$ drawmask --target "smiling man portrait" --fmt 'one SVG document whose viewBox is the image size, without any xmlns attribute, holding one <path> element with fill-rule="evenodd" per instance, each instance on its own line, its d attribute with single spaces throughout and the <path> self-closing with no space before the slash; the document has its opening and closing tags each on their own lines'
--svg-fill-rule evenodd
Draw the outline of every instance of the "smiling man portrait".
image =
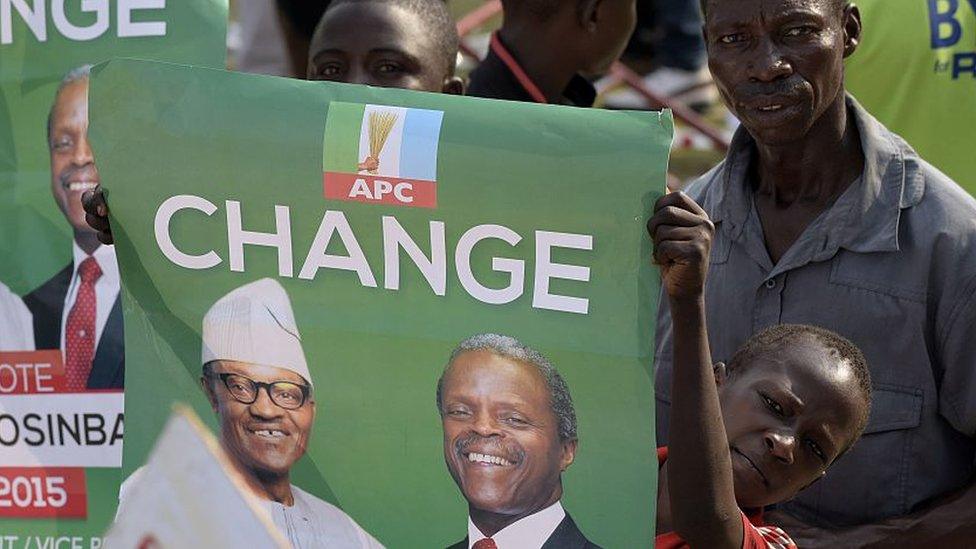
<svg viewBox="0 0 976 549">
<path fill-rule="evenodd" d="M 220 443 L 234 467 L 283 535 L 297 548 L 324 548 L 375 549 L 383 546 L 340 509 L 291 484 L 290 470 L 306 452 L 316 414 L 313 383 L 290 301 L 283 287 L 274 279 L 266 278 L 238 287 L 221 298 L 205 314 L 202 333 L 202 375 L 200 382 L 218 418 Z M 138 482 L 138 470 L 120 489 L 120 509 L 125 505 L 126 497 Z"/>
<path fill-rule="evenodd" d="M 89 389 L 121 389 L 124 383 L 123 323 L 120 298 L 120 280 L 114 246 L 100 244 L 95 230 L 88 226 L 81 201 L 82 193 L 98 188 L 100 179 L 88 138 L 88 95 L 90 66 L 86 65 L 69 71 L 59 84 L 47 121 L 48 148 L 50 153 L 51 191 L 55 201 L 72 230 L 72 261 L 50 279 L 23 298 L 32 315 L 36 349 L 60 349 L 63 353 L 68 389 L 74 391 Z"/>
<path fill-rule="evenodd" d="M 465 339 L 453 352 L 437 385 L 437 405 L 443 425 L 445 463 L 469 505 L 468 537 L 450 549 L 492 549 L 587 548 L 598 547 L 585 538 L 560 502 L 563 491 L 561 475 L 573 463 L 578 445 L 575 410 L 566 382 L 544 356 L 511 337 L 493 334 L 481 334 Z"/>
</svg>

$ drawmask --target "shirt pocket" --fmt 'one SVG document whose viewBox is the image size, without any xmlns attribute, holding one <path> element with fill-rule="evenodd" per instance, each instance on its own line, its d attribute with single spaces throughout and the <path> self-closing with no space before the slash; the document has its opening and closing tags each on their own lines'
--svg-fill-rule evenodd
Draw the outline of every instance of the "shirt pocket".
<svg viewBox="0 0 976 549">
<path fill-rule="evenodd" d="M 908 486 L 913 452 L 921 419 L 923 394 L 920 388 L 887 384 L 878 384 L 873 387 L 871 414 L 863 435 L 850 450 L 829 468 L 825 477 L 784 506 L 788 510 L 817 524 L 841 526 L 872 522 L 888 517 L 907 514 L 909 510 Z"/>
</svg>

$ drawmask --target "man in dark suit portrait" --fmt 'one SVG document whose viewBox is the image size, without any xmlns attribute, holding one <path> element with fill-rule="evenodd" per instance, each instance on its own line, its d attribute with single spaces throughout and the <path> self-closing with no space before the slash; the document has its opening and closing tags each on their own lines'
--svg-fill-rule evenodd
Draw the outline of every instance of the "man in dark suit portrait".
<svg viewBox="0 0 976 549">
<path fill-rule="evenodd" d="M 90 66 L 83 66 L 69 72 L 59 85 L 48 119 L 48 143 L 51 166 L 51 188 L 54 199 L 73 230 L 73 261 L 39 287 L 23 298 L 33 317 L 34 337 L 37 349 L 61 349 L 63 354 L 68 391 L 123 388 L 124 375 L 123 326 L 119 296 L 120 282 L 114 247 L 100 244 L 96 232 L 86 222 L 80 196 L 86 191 L 97 188 L 99 179 L 88 137 L 88 86 Z"/>
<path fill-rule="evenodd" d="M 442 419 L 445 460 L 449 471 L 468 503 L 469 515 L 466 539 L 454 545 L 450 549 L 582 549 L 598 547 L 586 538 L 560 503 L 563 490 L 560 476 L 573 463 L 578 444 L 575 412 L 567 384 L 544 356 L 511 337 L 492 334 L 480 334 L 463 341 L 453 352 L 437 385 L 437 405 Z"/>
</svg>

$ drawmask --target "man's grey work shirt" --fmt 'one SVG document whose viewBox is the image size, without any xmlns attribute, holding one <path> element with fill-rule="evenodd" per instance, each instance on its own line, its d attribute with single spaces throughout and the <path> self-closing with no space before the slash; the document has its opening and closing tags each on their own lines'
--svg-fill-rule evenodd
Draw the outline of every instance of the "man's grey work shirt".
<svg viewBox="0 0 976 549">
<path fill-rule="evenodd" d="M 705 293 L 709 338 L 714 361 L 727 361 L 750 336 L 771 325 L 794 322 L 822 326 L 849 338 L 863 350 L 871 371 L 874 391 L 869 423 L 862 438 L 828 470 L 827 475 L 782 508 L 804 520 L 822 526 L 865 523 L 905 514 L 932 498 L 964 487 L 976 467 L 976 228 L 976 200 L 922 159 L 900 138 L 889 131 L 848 96 L 848 109 L 857 123 L 865 158 L 864 174 L 839 197 L 832 207 L 811 223 L 775 266 L 769 258 L 748 175 L 755 148 L 751 136 L 740 127 L 724 161 L 689 187 L 689 194 L 705 209 L 716 226 Z M 672 365 L 670 311 L 663 295 L 659 312 L 655 359 L 659 446 L 667 440 Z"/>
</svg>

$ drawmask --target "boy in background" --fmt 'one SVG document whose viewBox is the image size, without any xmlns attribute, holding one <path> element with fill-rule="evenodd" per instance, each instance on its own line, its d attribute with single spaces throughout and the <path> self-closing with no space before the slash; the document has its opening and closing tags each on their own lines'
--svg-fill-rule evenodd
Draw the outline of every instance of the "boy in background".
<svg viewBox="0 0 976 549">
<path fill-rule="evenodd" d="M 488 56 L 471 74 L 467 94 L 472 96 L 542 103 L 554 103 L 591 107 L 597 94 L 586 77 L 604 73 L 624 50 L 636 23 L 636 0 L 503 0 L 504 20 L 501 29 L 492 36 Z"/>
</svg>

